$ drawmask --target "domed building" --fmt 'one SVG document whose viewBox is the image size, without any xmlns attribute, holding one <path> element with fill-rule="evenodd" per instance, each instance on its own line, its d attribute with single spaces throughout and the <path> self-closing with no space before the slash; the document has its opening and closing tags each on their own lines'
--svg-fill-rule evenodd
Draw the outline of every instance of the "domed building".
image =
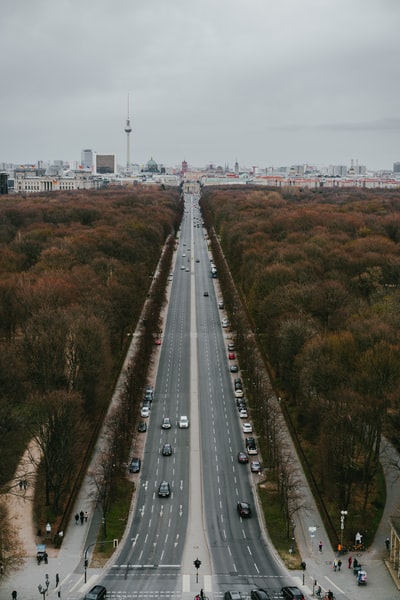
<svg viewBox="0 0 400 600">
<path fill-rule="evenodd" d="M 146 164 L 146 166 L 144 170 L 147 172 L 156 173 L 160 172 L 159 171 L 158 165 L 152 156 L 149 161 Z"/>
</svg>

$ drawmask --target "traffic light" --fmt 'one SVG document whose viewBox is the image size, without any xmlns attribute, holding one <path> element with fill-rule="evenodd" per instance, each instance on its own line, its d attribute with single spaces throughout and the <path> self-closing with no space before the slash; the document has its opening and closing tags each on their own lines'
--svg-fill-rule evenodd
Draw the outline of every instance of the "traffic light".
<svg viewBox="0 0 400 600">
<path fill-rule="evenodd" d="M 193 564 L 194 564 L 194 565 L 197 570 L 199 569 L 201 565 L 201 561 L 197 558 L 196 559 Z"/>
<path fill-rule="evenodd" d="M 306 564 L 304 561 L 301 563 L 301 567 L 304 572 L 306 569 Z"/>
</svg>

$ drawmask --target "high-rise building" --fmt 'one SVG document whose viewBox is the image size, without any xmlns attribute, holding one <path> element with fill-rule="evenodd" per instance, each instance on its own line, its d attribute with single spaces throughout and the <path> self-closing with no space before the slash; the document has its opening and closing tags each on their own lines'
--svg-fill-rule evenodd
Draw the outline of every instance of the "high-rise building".
<svg viewBox="0 0 400 600">
<path fill-rule="evenodd" d="M 106 174 L 115 173 L 115 155 L 104 155 L 96 154 L 96 173 L 101 174 Z"/>
<path fill-rule="evenodd" d="M 129 94 L 128 97 L 128 107 L 127 118 L 125 128 L 124 130 L 127 136 L 127 140 L 126 161 L 126 170 L 127 174 L 129 173 L 131 168 L 130 149 L 130 135 L 132 131 L 132 128 L 130 122 L 129 101 Z"/>
<path fill-rule="evenodd" d="M 90 149 L 83 149 L 81 153 L 81 166 L 85 169 L 92 170 L 93 168 L 93 151 Z"/>
<path fill-rule="evenodd" d="M 393 172 L 396 173 L 400 173 L 400 162 L 395 162 L 393 165 Z"/>
<path fill-rule="evenodd" d="M 8 192 L 8 174 L 6 173 L 0 173 L 0 194 L 7 194 Z"/>
</svg>

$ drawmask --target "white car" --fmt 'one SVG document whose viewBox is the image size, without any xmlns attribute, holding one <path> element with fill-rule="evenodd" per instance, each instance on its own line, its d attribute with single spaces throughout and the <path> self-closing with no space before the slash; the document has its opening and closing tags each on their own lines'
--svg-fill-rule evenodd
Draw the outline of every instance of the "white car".
<svg viewBox="0 0 400 600">
<path fill-rule="evenodd" d="M 179 428 L 188 428 L 189 426 L 189 420 L 187 416 L 181 416 L 178 424 Z"/>
<path fill-rule="evenodd" d="M 244 408 L 240 410 L 239 415 L 240 419 L 248 418 L 248 414 L 246 408 L 245 410 Z"/>
<path fill-rule="evenodd" d="M 234 392 L 235 398 L 243 398 L 244 394 L 243 390 L 241 389 L 236 389 Z"/>
<path fill-rule="evenodd" d="M 224 318 L 225 319 L 222 319 L 221 323 L 223 328 L 227 328 L 229 324 L 228 319 Z"/>
<path fill-rule="evenodd" d="M 170 429 L 171 427 L 171 421 L 169 417 L 164 417 L 162 422 L 162 426 L 160 426 L 164 429 Z"/>
<path fill-rule="evenodd" d="M 150 411 L 149 407 L 147 406 L 143 406 L 141 409 L 141 413 L 140 413 L 142 418 L 146 418 L 149 417 Z"/>
<path fill-rule="evenodd" d="M 242 427 L 243 433 L 252 433 L 253 431 L 253 429 L 251 423 L 246 422 L 242 424 Z"/>
</svg>

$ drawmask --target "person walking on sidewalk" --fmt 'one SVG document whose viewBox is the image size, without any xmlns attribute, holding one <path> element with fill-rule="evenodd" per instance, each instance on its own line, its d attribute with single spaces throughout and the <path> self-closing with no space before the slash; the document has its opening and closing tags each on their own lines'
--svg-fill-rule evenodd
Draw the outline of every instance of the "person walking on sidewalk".
<svg viewBox="0 0 400 600">
<path fill-rule="evenodd" d="M 322 554 L 323 545 L 322 541 L 320 541 L 319 544 L 319 552 L 321 552 Z"/>
<path fill-rule="evenodd" d="M 348 568 L 351 569 L 352 563 L 352 557 L 351 555 L 348 559 Z"/>
<path fill-rule="evenodd" d="M 12 591 L 12 600 L 17 600 L 17 591 L 13 590 L 15 591 Z"/>
<path fill-rule="evenodd" d="M 342 570 L 341 569 L 342 563 L 343 562 L 339 559 L 337 563 L 338 571 Z"/>
</svg>

